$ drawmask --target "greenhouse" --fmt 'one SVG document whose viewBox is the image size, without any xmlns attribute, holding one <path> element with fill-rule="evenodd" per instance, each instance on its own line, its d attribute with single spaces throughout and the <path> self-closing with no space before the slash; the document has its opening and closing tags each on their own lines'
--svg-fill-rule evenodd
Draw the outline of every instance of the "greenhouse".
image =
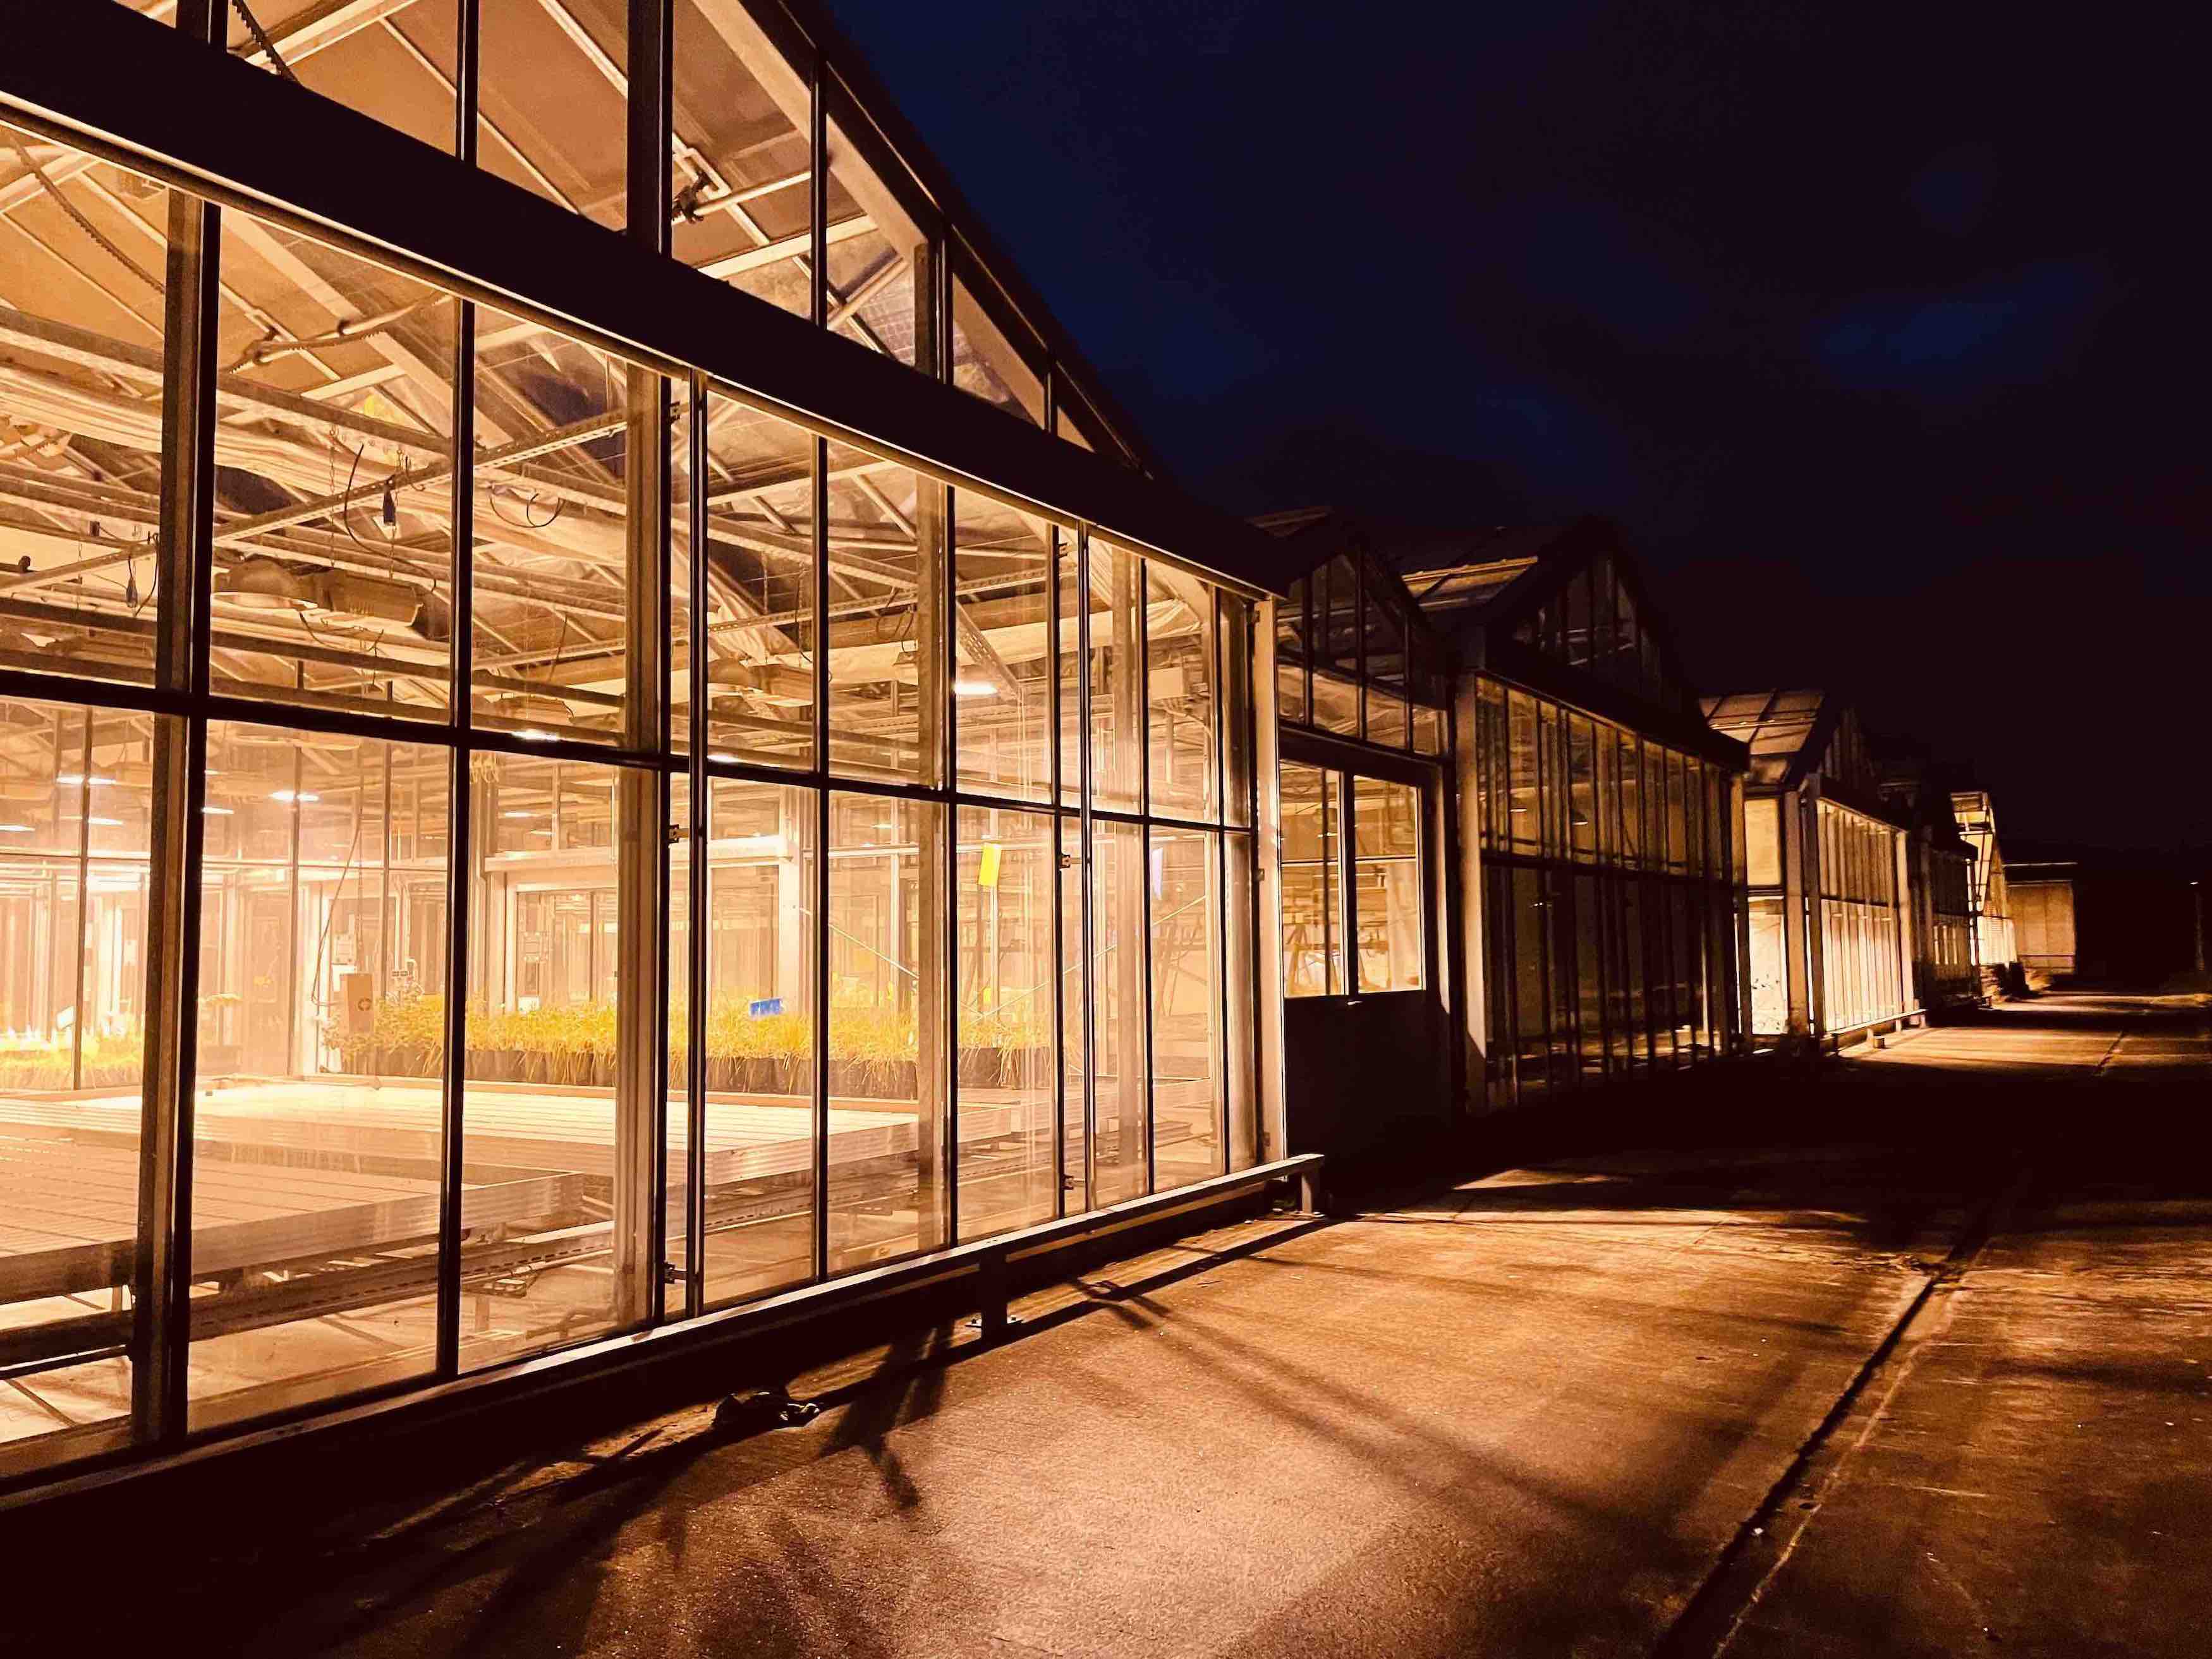
<svg viewBox="0 0 2212 1659">
<path fill-rule="evenodd" d="M 1468 531 L 1381 523 L 1318 510 L 1265 520 L 1299 575 L 1276 609 L 1282 825 L 1284 1014 L 1293 1145 L 1327 1149 L 1417 1139 L 1477 1113 L 1711 1061 L 1743 1048 L 1740 921 L 1741 746 L 1707 726 L 1626 550 L 1605 524 Z M 1326 1079 L 1301 1087 L 1301 1055 Z M 1373 1078 L 1393 1079 L 1378 1104 Z"/>
<path fill-rule="evenodd" d="M 1272 965 L 1257 951 L 1273 878 L 1273 579 L 1267 539 L 1158 483 L 1126 422 L 820 17 L 732 0 L 436 0 L 369 8 L 260 3 L 265 37 L 223 39 L 222 6 L 86 7 L 31 25 L 0 64 L 0 1481 L 168 1452 L 367 1400 L 406 1403 L 540 1356 L 618 1357 L 617 1338 L 732 1316 L 868 1271 L 1273 1167 L 1284 1147 Z"/>
<path fill-rule="evenodd" d="M 1835 1042 L 1889 1029 L 1923 1013 L 1913 968 L 1915 934 L 1907 832 L 1887 800 L 1853 710 L 1822 690 L 1796 690 L 1736 694 L 1705 701 L 1713 727 L 1741 739 L 1751 755 L 1745 825 L 1751 1028 L 1755 1041 L 1771 1044 L 1794 1040 Z"/>
</svg>

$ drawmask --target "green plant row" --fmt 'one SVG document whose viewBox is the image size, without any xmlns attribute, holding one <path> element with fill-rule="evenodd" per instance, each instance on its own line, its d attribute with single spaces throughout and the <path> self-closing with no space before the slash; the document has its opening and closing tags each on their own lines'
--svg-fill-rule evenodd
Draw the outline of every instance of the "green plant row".
<svg viewBox="0 0 2212 1659">
<path fill-rule="evenodd" d="M 472 1005 L 467 1016 L 470 1049 L 540 1055 L 612 1057 L 617 1048 L 617 1014 L 613 1004 L 598 1002 L 565 1008 L 521 1012 Z M 794 1059 L 811 1052 L 811 1020 L 800 1013 L 753 1015 L 750 998 L 717 997 L 709 1005 L 706 1024 L 706 1056 L 715 1059 Z M 380 1002 L 367 1030 L 349 1030 L 331 1023 L 327 1039 L 350 1064 L 374 1051 L 442 1051 L 445 1042 L 444 997 L 430 994 Z M 884 1010 L 832 1006 L 830 1037 L 832 1058 L 840 1061 L 911 1060 L 918 1050 L 914 1018 Z M 1031 1050 L 1049 1048 L 1049 1024 L 1025 1005 L 1013 1009 L 962 1011 L 958 1043 L 963 1049 Z M 679 999 L 670 1006 L 671 1060 L 681 1063 L 686 1046 L 686 1005 Z"/>
</svg>

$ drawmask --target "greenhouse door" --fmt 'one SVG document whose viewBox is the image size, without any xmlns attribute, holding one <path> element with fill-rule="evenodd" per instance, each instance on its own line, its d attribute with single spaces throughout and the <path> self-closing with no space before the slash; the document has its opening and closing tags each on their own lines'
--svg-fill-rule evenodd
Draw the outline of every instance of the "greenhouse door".
<svg viewBox="0 0 2212 1659">
<path fill-rule="evenodd" d="M 1438 769 L 1425 762 L 1285 732 L 1282 766 L 1282 878 L 1285 1054 L 1291 1151 L 1379 1156 L 1419 1142 L 1449 1121 L 1449 1058 L 1438 986 Z"/>
</svg>

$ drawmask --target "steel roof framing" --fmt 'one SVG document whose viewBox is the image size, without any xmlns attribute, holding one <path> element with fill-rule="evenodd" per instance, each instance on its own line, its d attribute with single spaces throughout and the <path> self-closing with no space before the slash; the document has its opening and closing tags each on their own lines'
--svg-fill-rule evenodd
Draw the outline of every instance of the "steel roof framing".
<svg viewBox="0 0 2212 1659">
<path fill-rule="evenodd" d="M 949 483 L 1035 514 L 1093 526 L 1127 544 L 1257 592 L 1279 592 L 1279 547 L 1261 532 L 1112 460 L 1009 417 L 966 394 L 678 263 L 462 161 L 119 5 L 54 8 L 38 0 L 0 0 L 0 26 L 11 46 L 0 65 L 0 112 L 181 187 L 296 227 L 466 297 L 538 319 L 672 374 L 700 371 L 765 409 L 826 436 L 858 441 Z"/>
</svg>

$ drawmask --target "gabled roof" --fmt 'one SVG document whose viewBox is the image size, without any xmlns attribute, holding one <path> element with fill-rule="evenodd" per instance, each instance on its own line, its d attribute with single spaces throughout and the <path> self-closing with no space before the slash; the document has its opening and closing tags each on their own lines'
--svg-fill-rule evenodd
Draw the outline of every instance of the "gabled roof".
<svg viewBox="0 0 2212 1659">
<path fill-rule="evenodd" d="M 1262 516 L 1255 522 L 1282 538 L 1284 582 L 1304 578 L 1348 545 L 1364 549 L 1369 567 L 1387 567 L 1428 626 L 1450 644 L 1463 667 L 1480 668 L 1739 767 L 1741 750 L 1706 726 L 1672 639 L 1614 526 L 1593 517 L 1549 526 L 1442 526 L 1309 507 Z"/>
<path fill-rule="evenodd" d="M 1814 764 L 1833 722 L 1822 720 L 1824 711 L 1840 708 L 1817 689 L 1739 693 L 1703 698 L 1702 707 L 1710 724 L 1744 742 L 1751 755 L 1753 781 L 1790 787 Z"/>
<path fill-rule="evenodd" d="M 1788 790 L 1817 774 L 1823 791 L 1854 808 L 1895 822 L 1903 810 L 1883 799 L 1881 779 L 1855 712 L 1834 694 L 1816 689 L 1794 689 L 1729 694 L 1702 699 L 1705 716 L 1714 728 L 1743 740 L 1752 754 L 1752 781 Z"/>
</svg>

